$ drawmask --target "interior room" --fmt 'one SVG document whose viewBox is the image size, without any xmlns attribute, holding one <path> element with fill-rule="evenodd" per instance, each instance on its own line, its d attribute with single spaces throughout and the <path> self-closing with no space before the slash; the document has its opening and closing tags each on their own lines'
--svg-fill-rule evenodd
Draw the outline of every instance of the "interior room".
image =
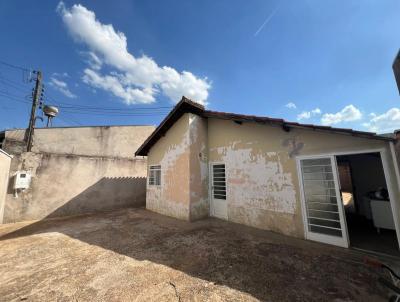
<svg viewBox="0 0 400 302">
<path fill-rule="evenodd" d="M 381 158 L 380 153 L 366 153 L 364 154 L 345 155 L 336 157 L 339 177 L 342 200 L 344 207 L 350 244 L 351 247 L 379 253 L 400 256 L 390 201 Z"/>
</svg>

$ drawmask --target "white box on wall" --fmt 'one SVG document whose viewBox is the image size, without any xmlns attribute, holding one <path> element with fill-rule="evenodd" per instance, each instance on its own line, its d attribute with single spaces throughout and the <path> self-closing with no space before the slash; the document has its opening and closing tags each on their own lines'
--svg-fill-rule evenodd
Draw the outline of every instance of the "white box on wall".
<svg viewBox="0 0 400 302">
<path fill-rule="evenodd" d="M 29 171 L 18 171 L 15 173 L 14 180 L 14 190 L 19 189 L 28 189 L 30 185 L 31 179 L 31 175 Z"/>
</svg>

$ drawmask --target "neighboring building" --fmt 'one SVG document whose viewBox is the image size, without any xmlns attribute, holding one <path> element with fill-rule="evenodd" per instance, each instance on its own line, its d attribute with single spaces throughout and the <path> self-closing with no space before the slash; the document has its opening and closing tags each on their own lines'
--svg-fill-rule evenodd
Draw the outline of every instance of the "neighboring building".
<svg viewBox="0 0 400 302">
<path fill-rule="evenodd" d="M 400 205 L 399 176 L 392 138 L 361 131 L 287 122 L 281 119 L 208 111 L 203 106 L 183 98 L 138 150 L 135 155 L 148 157 L 148 176 L 146 206 L 149 210 L 189 221 L 211 216 L 288 235 L 347 247 L 365 239 L 362 243 L 368 249 L 379 240 L 384 241 L 375 230 L 384 229 L 393 241 L 394 248 L 398 248 L 395 228 L 399 232 Z M 385 195 L 380 199 L 373 196 L 380 187 L 387 189 L 378 191 Z M 393 247 L 381 245 L 389 250 Z"/>
<path fill-rule="evenodd" d="M 4 205 L 6 197 L 7 190 L 9 177 L 9 171 L 12 157 L 1 149 L 0 150 L 0 225 L 3 221 Z"/>
<path fill-rule="evenodd" d="M 10 177 L 6 199 L 0 206 L 0 215 L 3 207 L 3 223 L 79 214 L 136 206 L 141 206 L 145 204 L 145 193 L 146 159 L 142 157 L 133 157 L 134 152 L 150 134 L 154 130 L 154 126 L 107 126 L 89 127 L 41 128 L 35 130 L 32 152 L 26 152 L 26 146 L 24 141 L 25 129 L 6 130 L 0 133 L 0 145 L 5 151 L 13 156 L 9 173 Z M 25 185 L 29 188 L 22 189 Z"/>
</svg>

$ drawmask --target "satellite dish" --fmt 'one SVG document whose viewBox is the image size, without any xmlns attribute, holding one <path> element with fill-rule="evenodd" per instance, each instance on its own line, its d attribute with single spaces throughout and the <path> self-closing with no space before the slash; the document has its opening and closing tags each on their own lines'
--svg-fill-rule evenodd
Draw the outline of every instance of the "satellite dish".
<svg viewBox="0 0 400 302">
<path fill-rule="evenodd" d="M 43 112 L 47 117 L 47 127 L 49 127 L 49 122 L 51 126 L 52 124 L 52 119 L 58 115 L 59 111 L 57 107 L 49 105 L 45 105 L 43 108 Z"/>
</svg>

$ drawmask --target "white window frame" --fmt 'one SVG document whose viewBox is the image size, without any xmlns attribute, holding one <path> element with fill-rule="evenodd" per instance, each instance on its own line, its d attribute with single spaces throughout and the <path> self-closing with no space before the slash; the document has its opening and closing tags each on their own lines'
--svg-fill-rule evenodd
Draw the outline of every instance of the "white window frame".
<svg viewBox="0 0 400 302">
<path fill-rule="evenodd" d="M 161 177 L 162 173 L 161 172 L 162 170 L 161 165 L 149 165 L 148 180 L 148 185 L 151 186 L 161 186 Z M 154 171 L 154 175 L 152 175 L 153 173 Z"/>
</svg>

